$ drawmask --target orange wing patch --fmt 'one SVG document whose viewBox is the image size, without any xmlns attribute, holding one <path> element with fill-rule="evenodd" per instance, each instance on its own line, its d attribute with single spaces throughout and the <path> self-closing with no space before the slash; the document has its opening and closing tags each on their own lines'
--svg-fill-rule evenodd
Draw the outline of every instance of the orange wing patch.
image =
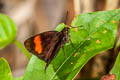
<svg viewBox="0 0 120 80">
<path fill-rule="evenodd" d="M 37 54 L 41 54 L 42 50 L 42 46 L 41 42 L 42 44 L 41 39 L 39 35 L 35 37 L 34 40 L 35 47 L 35 51 L 39 53 Z"/>
</svg>

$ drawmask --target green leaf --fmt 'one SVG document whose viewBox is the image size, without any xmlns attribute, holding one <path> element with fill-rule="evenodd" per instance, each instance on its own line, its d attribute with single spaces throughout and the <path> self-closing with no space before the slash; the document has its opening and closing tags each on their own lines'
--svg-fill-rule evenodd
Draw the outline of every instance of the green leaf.
<svg viewBox="0 0 120 80">
<path fill-rule="evenodd" d="M 3 48 L 9 44 L 15 39 L 16 35 L 16 26 L 14 22 L 13 22 L 11 18 L 3 14 L 0 14 L 0 48 Z"/>
<path fill-rule="evenodd" d="M 120 51 L 117 57 L 116 61 L 111 71 L 110 70 L 110 74 L 115 74 L 116 76 L 116 80 L 120 80 Z"/>
<path fill-rule="evenodd" d="M 68 26 L 63 23 L 62 23 L 58 25 L 55 30 L 60 32 L 61 31 L 66 27 Z"/>
<path fill-rule="evenodd" d="M 12 74 L 8 63 L 7 62 L 4 58 L 0 58 L 0 80 L 13 80 Z"/>
<path fill-rule="evenodd" d="M 33 55 L 31 58 L 25 73 L 24 76 L 24 80 L 49 80 L 54 73 L 54 71 L 52 65 L 49 66 L 46 72 L 45 72 L 44 68 L 45 70 L 45 62 L 39 59 L 35 56 Z M 56 78 L 57 80 L 57 77 Z"/>
<path fill-rule="evenodd" d="M 89 60 L 98 53 L 109 49 L 113 47 L 116 36 L 117 29 L 119 18 L 120 20 L 120 14 L 117 14 L 120 12 L 119 8 L 118 10 L 106 11 L 91 13 L 87 13 L 78 15 L 73 21 L 72 24 L 72 26 L 77 27 L 77 30 L 73 29 L 75 28 L 70 28 L 70 34 L 69 32 L 70 38 L 74 47 L 73 48 L 70 42 L 65 44 L 64 47 L 65 56 L 62 49 L 60 49 L 60 50 L 55 58 L 52 62 L 50 66 L 48 67 L 46 73 L 44 70 L 45 64 L 46 63 L 42 61 L 35 57 L 32 57 L 32 59 L 30 61 L 24 76 L 24 80 L 62 80 L 73 80 L 82 68 L 87 62 Z M 64 25 L 59 25 L 64 27 L 66 26 Z M 61 32 L 61 27 L 60 30 Z M 57 29 L 59 29 L 58 27 Z"/>
<path fill-rule="evenodd" d="M 71 25 L 77 27 L 78 29 L 77 31 L 73 29 L 70 29 L 70 39 L 71 39 L 73 44 L 75 48 L 75 49 L 72 47 L 70 43 L 66 44 L 64 48 L 66 54 L 66 58 L 64 58 L 62 48 L 59 52 L 57 56 L 53 61 L 52 63 L 54 67 L 56 72 L 55 73 L 51 78 L 50 80 L 53 80 L 55 76 L 58 76 L 60 80 L 73 80 L 82 68 L 87 62 L 89 60 L 98 53 L 109 49 L 113 47 L 116 36 L 116 34 L 119 18 L 120 20 L 120 14 L 117 13 L 120 12 L 120 10 L 114 10 L 110 11 L 106 11 L 91 13 L 87 13 L 78 15 L 73 21 Z"/>
<path fill-rule="evenodd" d="M 14 78 L 14 80 L 23 80 L 23 77 L 16 77 L 18 78 Z"/>
</svg>

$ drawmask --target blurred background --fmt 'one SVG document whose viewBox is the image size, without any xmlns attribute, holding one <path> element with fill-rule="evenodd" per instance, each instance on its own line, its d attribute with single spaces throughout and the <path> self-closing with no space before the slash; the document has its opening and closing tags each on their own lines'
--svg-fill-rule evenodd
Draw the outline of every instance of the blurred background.
<svg viewBox="0 0 120 80">
<path fill-rule="evenodd" d="M 114 9 L 119 8 L 120 4 L 120 0 L 0 0 L 0 13 L 2 13 L 6 14 L 12 18 L 14 20 L 17 25 L 17 40 L 18 40 L 23 44 L 26 39 L 31 36 L 38 33 L 46 31 L 55 29 L 56 26 L 62 22 L 65 22 L 65 19 L 67 15 L 68 15 L 68 17 L 66 21 L 66 24 L 70 25 L 71 23 L 71 22 L 76 15 L 79 14 L 87 12 L 92 12 L 99 11 L 110 10 Z M 114 61 L 115 57 L 115 54 L 112 53 L 111 50 L 110 50 L 97 55 L 89 61 L 78 75 L 76 78 L 77 79 L 81 77 L 90 77 L 95 78 L 105 74 L 108 73 L 112 66 L 112 65 L 114 62 L 109 63 L 110 61 Z M 25 56 L 24 55 L 15 45 L 12 44 L 1 50 L 0 51 L 0 57 L 4 57 L 8 62 L 9 63 L 12 70 L 12 72 L 15 77 L 23 75 L 28 62 Z"/>
</svg>

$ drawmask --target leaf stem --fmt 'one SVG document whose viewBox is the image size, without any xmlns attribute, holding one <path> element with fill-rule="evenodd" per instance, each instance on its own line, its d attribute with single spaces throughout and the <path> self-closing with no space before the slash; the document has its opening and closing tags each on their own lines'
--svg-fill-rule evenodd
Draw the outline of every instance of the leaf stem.
<svg viewBox="0 0 120 80">
<path fill-rule="evenodd" d="M 15 40 L 14 41 L 13 43 L 24 53 L 24 55 L 28 58 L 26 59 L 30 60 L 31 56 L 30 54 L 19 41 Z"/>
</svg>

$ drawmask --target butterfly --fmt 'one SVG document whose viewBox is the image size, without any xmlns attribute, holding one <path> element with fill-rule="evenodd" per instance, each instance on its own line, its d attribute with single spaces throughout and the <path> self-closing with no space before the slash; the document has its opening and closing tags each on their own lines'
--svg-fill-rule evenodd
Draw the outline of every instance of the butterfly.
<svg viewBox="0 0 120 80">
<path fill-rule="evenodd" d="M 40 59 L 44 60 L 47 64 L 46 63 L 45 70 L 46 70 L 48 66 L 53 59 L 57 54 L 60 48 L 63 47 L 66 42 L 68 42 L 69 34 L 68 36 L 69 30 L 68 26 L 67 28 L 66 26 L 62 31 L 58 32 L 59 31 L 48 31 L 35 35 L 31 37 L 26 40 L 25 40 L 24 44 L 26 49 L 31 53 L 35 55 Z"/>
</svg>

